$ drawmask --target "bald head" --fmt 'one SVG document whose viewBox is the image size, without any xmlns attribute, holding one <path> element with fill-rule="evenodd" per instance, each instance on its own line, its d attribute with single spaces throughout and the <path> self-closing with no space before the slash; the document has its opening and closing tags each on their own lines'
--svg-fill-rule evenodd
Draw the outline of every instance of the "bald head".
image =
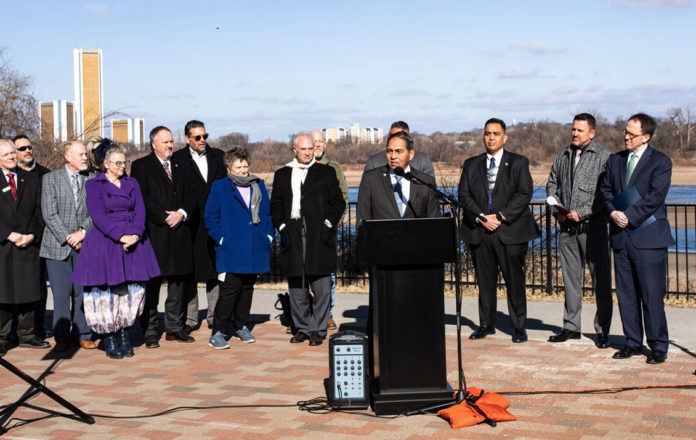
<svg viewBox="0 0 696 440">
<path fill-rule="evenodd" d="M 319 160 L 323 157 L 326 145 L 323 133 L 319 130 L 313 130 L 309 133 L 312 138 L 314 142 L 314 154 L 317 160 Z"/>
<path fill-rule="evenodd" d="M 293 152 L 296 157 L 298 162 L 302 164 L 309 164 L 314 157 L 314 141 L 311 135 L 306 133 L 301 133 L 296 136 L 293 141 Z"/>
</svg>

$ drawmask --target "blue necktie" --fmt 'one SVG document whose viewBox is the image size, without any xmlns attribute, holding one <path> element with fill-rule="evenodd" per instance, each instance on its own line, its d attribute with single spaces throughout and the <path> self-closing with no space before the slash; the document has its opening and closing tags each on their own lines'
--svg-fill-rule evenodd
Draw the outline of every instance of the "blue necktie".
<svg viewBox="0 0 696 440">
<path fill-rule="evenodd" d="M 495 184 L 495 181 L 497 173 L 495 162 L 495 158 L 491 157 L 489 168 L 487 173 L 488 187 L 489 191 L 488 192 L 488 198 L 489 202 L 488 207 L 488 213 L 493 213 L 492 200 L 492 195 Z"/>
<path fill-rule="evenodd" d="M 402 191 L 402 187 L 401 182 L 402 176 L 395 176 L 397 182 L 393 186 L 393 190 L 399 213 L 402 217 L 404 211 L 404 207 L 407 202 Z"/>
</svg>

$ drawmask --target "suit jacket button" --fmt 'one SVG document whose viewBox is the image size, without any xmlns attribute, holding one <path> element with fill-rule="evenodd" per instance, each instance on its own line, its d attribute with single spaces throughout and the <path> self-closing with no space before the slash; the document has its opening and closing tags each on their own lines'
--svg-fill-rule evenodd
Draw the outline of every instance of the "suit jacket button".
<svg viewBox="0 0 696 440">
<path fill-rule="evenodd" d="M 114 211 L 110 209 L 108 212 L 111 213 L 115 212 Z"/>
<path fill-rule="evenodd" d="M 107 193 L 107 197 L 110 198 L 111 198 L 111 194 L 109 193 Z"/>
<path fill-rule="evenodd" d="M 250 220 L 249 225 L 252 225 L 252 222 Z"/>
</svg>

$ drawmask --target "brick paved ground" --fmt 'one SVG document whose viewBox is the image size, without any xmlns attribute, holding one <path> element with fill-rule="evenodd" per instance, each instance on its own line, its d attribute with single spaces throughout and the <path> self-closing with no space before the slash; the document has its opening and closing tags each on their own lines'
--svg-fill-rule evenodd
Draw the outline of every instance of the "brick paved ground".
<svg viewBox="0 0 696 440">
<path fill-rule="evenodd" d="M 97 417 L 93 426 L 62 418 L 49 418 L 22 425 L 21 419 L 38 418 L 42 413 L 24 407 L 16 411 L 3 438 L 12 439 L 276 439 L 355 439 L 367 436 L 372 439 L 524 438 L 556 439 L 597 438 L 696 438 L 696 390 L 658 389 L 599 395 L 536 395 L 510 396 L 510 411 L 520 420 L 501 423 L 495 428 L 483 425 L 453 431 L 445 421 L 432 414 L 392 419 L 367 417 L 358 413 L 307 414 L 294 407 L 233 407 L 237 405 L 286 405 L 324 395 L 322 380 L 328 376 L 328 346 L 289 345 L 287 335 L 274 317 L 272 292 L 257 292 L 254 302 L 256 344 L 245 345 L 233 339 L 230 350 L 217 351 L 207 347 L 208 329 L 196 331 L 194 345 L 162 341 L 159 349 L 136 348 L 136 357 L 117 361 L 108 360 L 102 351 L 78 350 L 63 356 L 50 352 L 25 349 L 12 349 L 5 358 L 35 378 L 58 360 L 45 380 L 48 386 L 87 413 L 120 416 L 146 415 L 181 406 L 205 407 L 228 406 L 220 409 L 188 409 L 155 417 L 126 420 Z M 693 330 L 694 309 L 668 309 L 672 345 L 667 363 L 655 366 L 646 365 L 644 356 L 621 361 L 611 359 L 612 350 L 597 350 L 589 338 L 557 345 L 545 341 L 561 320 L 561 303 L 529 303 L 529 343 L 511 344 L 506 313 L 500 315 L 498 334 L 481 341 L 463 340 L 464 363 L 468 384 L 490 391 L 553 389 L 574 389 L 696 382 L 695 369 L 696 334 Z M 338 322 L 346 325 L 363 322 L 366 299 L 364 295 L 340 295 L 337 302 Z M 14 401 L 29 387 L 4 369 L 0 373 L 0 406 Z M 451 383 L 456 384 L 456 344 L 452 300 L 447 303 L 448 372 Z M 468 335 L 476 318 L 475 299 L 464 300 L 464 336 Z M 44 396 L 34 397 L 31 404 L 63 411 L 58 405 Z M 617 348 L 622 342 L 618 313 L 611 331 Z M 593 308 L 586 304 L 584 314 L 586 329 L 590 331 Z"/>
</svg>

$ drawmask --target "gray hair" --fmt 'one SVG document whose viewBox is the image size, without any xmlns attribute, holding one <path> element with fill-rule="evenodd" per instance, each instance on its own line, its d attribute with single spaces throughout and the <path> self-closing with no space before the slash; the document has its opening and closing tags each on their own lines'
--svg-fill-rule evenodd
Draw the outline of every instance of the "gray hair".
<svg viewBox="0 0 696 440">
<path fill-rule="evenodd" d="M 7 143 L 8 144 L 12 146 L 16 153 L 16 147 L 13 142 L 9 139 L 1 138 L 0 141 L 0 145 Z"/>
<path fill-rule="evenodd" d="M 298 139 L 301 137 L 307 137 L 311 140 L 313 149 L 315 146 L 314 138 L 308 133 L 306 133 L 302 132 L 304 133 L 299 133 L 295 135 L 292 139 L 291 144 L 291 148 L 296 148 L 298 143 Z"/>
<path fill-rule="evenodd" d="M 84 143 L 78 140 L 70 140 L 72 141 L 65 142 L 63 145 L 63 153 L 64 155 L 68 153 L 74 144 L 82 144 Z M 100 141 L 98 142 L 101 142 L 102 138 L 100 137 L 99 136 Z M 86 150 L 89 151 L 89 149 Z"/>
<path fill-rule="evenodd" d="M 246 161 L 248 165 L 251 165 L 251 157 L 250 153 L 246 149 L 236 145 L 233 145 L 231 149 L 225 153 L 224 158 L 225 165 L 228 170 L 233 164 L 237 160 Z"/>
<path fill-rule="evenodd" d="M 110 147 L 105 154 L 104 161 L 105 162 L 111 162 L 111 157 L 116 154 L 123 154 L 125 158 L 127 152 L 126 152 L 125 148 L 122 147 L 118 145 L 113 145 L 115 146 Z"/>
<path fill-rule="evenodd" d="M 100 144 L 104 139 L 104 138 L 98 135 L 91 135 L 84 142 L 88 153 L 90 152 Z M 67 148 L 65 151 L 67 152 Z"/>
</svg>

